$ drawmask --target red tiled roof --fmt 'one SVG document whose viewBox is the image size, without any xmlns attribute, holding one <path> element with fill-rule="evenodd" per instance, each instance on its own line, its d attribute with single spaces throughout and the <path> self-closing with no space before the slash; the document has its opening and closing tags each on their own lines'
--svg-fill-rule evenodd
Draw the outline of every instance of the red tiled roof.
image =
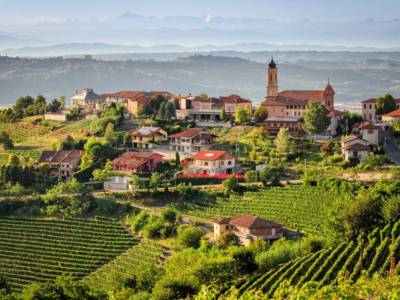
<svg viewBox="0 0 400 300">
<path fill-rule="evenodd" d="M 362 101 L 363 104 L 375 104 L 377 100 L 376 98 L 372 98 Z M 394 100 L 396 104 L 400 104 L 400 98 L 396 99 L 394 99 Z"/>
<path fill-rule="evenodd" d="M 57 164 L 70 161 L 74 159 L 80 159 L 82 156 L 84 151 L 82 150 L 63 150 L 59 151 L 43 151 L 41 155 L 37 161 L 38 165 L 40 163 L 46 163 Z"/>
<path fill-rule="evenodd" d="M 181 132 L 171 135 L 170 138 L 181 138 L 179 137 L 187 138 L 191 138 L 201 132 L 207 133 L 208 134 L 204 129 L 198 128 L 190 128 Z"/>
<path fill-rule="evenodd" d="M 144 94 L 144 91 L 119 91 L 121 92 L 109 93 L 105 93 L 101 95 L 104 97 L 112 97 L 129 98 L 134 98 L 141 94 Z"/>
<path fill-rule="evenodd" d="M 400 117 L 400 109 L 393 111 L 382 116 L 385 117 Z"/>
<path fill-rule="evenodd" d="M 161 128 L 157 127 L 141 127 L 141 128 L 134 130 L 128 132 L 129 136 L 136 137 L 151 137 L 155 135 L 160 132 Z"/>
<path fill-rule="evenodd" d="M 357 135 L 352 134 L 342 140 L 341 142 L 346 143 L 352 141 L 356 139 L 362 139 Z"/>
<path fill-rule="evenodd" d="M 235 157 L 229 153 L 225 151 L 219 150 L 204 150 L 198 152 L 190 158 L 193 160 L 201 160 L 214 161 L 220 159 L 234 159 Z"/>
<path fill-rule="evenodd" d="M 251 100 L 242 98 L 240 96 L 236 95 L 231 95 L 229 96 L 220 96 L 219 99 L 225 103 L 247 103 L 251 104 L 252 103 Z"/>
<path fill-rule="evenodd" d="M 284 90 L 286 91 L 279 92 L 279 95 L 284 97 L 298 100 L 309 101 L 309 100 L 319 102 L 324 102 L 324 95 L 325 91 L 321 90 Z"/>
<path fill-rule="evenodd" d="M 260 218 L 256 216 L 246 215 L 242 215 L 244 216 L 238 216 L 229 218 L 225 218 L 219 219 L 214 221 L 214 223 L 221 224 L 229 224 L 233 225 L 250 229 L 265 228 L 269 228 L 282 227 L 282 225 L 278 223 Z"/>
<path fill-rule="evenodd" d="M 357 124 L 357 126 L 358 128 L 363 129 L 378 129 L 379 127 L 368 121 L 363 121 Z"/>
<path fill-rule="evenodd" d="M 136 168 L 144 164 L 154 157 L 161 157 L 163 156 L 157 153 L 147 152 L 139 152 L 127 151 L 115 159 L 110 163 L 114 166 L 116 166 L 121 165 L 130 167 L 131 168 Z"/>
<path fill-rule="evenodd" d="M 354 151 L 369 151 L 369 147 L 365 145 L 358 143 L 357 143 L 347 146 L 344 147 L 345 150 Z"/>
</svg>

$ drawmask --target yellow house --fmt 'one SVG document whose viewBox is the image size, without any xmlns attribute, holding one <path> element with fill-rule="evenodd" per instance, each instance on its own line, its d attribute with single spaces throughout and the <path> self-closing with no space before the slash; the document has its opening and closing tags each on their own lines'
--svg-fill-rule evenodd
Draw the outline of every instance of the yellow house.
<svg viewBox="0 0 400 300">
<path fill-rule="evenodd" d="M 129 134 L 132 138 L 132 148 L 152 149 L 157 147 L 164 142 L 168 141 L 168 135 L 166 131 L 158 127 L 141 127 L 141 128 L 129 132 Z"/>
</svg>

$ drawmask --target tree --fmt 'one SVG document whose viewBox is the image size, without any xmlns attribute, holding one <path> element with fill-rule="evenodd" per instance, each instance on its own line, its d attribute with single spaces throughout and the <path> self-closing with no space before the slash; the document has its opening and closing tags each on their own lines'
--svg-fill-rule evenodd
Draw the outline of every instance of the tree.
<svg viewBox="0 0 400 300">
<path fill-rule="evenodd" d="M 60 99 L 60 101 L 59 101 L 61 105 L 60 109 L 62 110 L 65 109 L 65 96 L 61 96 Z"/>
<path fill-rule="evenodd" d="M 201 100 L 205 101 L 209 99 L 209 96 L 203 91 L 201 93 L 200 92 L 198 96 Z"/>
<path fill-rule="evenodd" d="M 159 119 L 164 120 L 166 119 L 166 103 L 165 101 L 160 104 L 160 107 L 158 111 L 158 115 L 157 115 Z"/>
<path fill-rule="evenodd" d="M 161 104 L 162 103 L 166 101 L 166 99 L 161 95 L 156 95 L 150 98 L 150 102 L 149 106 L 150 112 L 151 114 L 156 115 L 159 111 Z"/>
<path fill-rule="evenodd" d="M 140 189 L 142 187 L 141 182 L 141 180 L 139 176 L 135 174 L 131 177 L 131 183 L 132 189 L 137 190 L 135 189 Z"/>
<path fill-rule="evenodd" d="M 150 188 L 152 188 L 154 192 L 157 192 L 157 189 L 161 186 L 162 180 L 162 174 L 155 172 L 151 174 L 150 181 Z"/>
<path fill-rule="evenodd" d="M 3 131 L 1 131 L 0 134 L 0 144 L 3 145 L 4 149 L 12 149 L 14 146 L 13 142 L 10 136 L 7 132 Z"/>
<path fill-rule="evenodd" d="M 241 106 L 239 106 L 236 108 L 235 115 L 235 122 L 241 124 L 248 123 L 250 120 L 250 115 L 249 110 Z"/>
<path fill-rule="evenodd" d="M 112 123 L 108 123 L 106 129 L 105 128 L 104 138 L 107 140 L 110 145 L 113 145 L 114 143 L 114 124 Z"/>
<path fill-rule="evenodd" d="M 257 122 L 260 123 L 264 122 L 267 119 L 268 115 L 268 111 L 266 107 L 262 105 L 260 105 L 256 110 L 254 114 L 254 116 Z"/>
<path fill-rule="evenodd" d="M 82 155 L 80 166 L 80 170 L 86 169 L 92 166 L 93 164 L 93 158 L 91 154 L 87 152 L 84 152 L 83 157 Z"/>
<path fill-rule="evenodd" d="M 229 119 L 228 118 L 227 114 L 225 110 L 225 108 L 223 108 L 220 115 L 220 119 L 225 122 Z"/>
<path fill-rule="evenodd" d="M 321 147 L 321 152 L 325 158 L 326 157 L 334 154 L 335 150 L 334 144 L 332 140 L 329 140 L 325 142 L 324 143 Z"/>
<path fill-rule="evenodd" d="M 129 148 L 132 147 L 132 138 L 129 134 L 128 132 L 124 134 L 123 139 L 123 144 L 125 148 Z"/>
<path fill-rule="evenodd" d="M 58 150 L 73 150 L 75 147 L 75 142 L 72 136 L 69 135 L 68 134 L 60 144 L 58 147 Z"/>
<path fill-rule="evenodd" d="M 62 108 L 62 103 L 56 99 L 53 99 L 47 106 L 47 111 L 50 112 L 54 113 L 60 111 Z"/>
<path fill-rule="evenodd" d="M 394 111 L 396 108 L 396 104 L 394 99 L 391 94 L 387 93 L 384 94 L 384 95 L 378 98 L 375 105 L 377 114 L 381 115 Z"/>
<path fill-rule="evenodd" d="M 323 133 L 327 129 L 330 124 L 330 120 L 328 116 L 328 109 L 323 105 L 317 102 L 309 101 L 307 104 L 306 109 L 304 114 L 305 130 L 310 134 L 319 134 Z"/>
<path fill-rule="evenodd" d="M 227 196 L 228 195 L 232 192 L 236 192 L 239 187 L 239 184 L 235 176 L 231 176 L 229 177 L 223 181 L 223 184 L 224 192 Z"/>
<path fill-rule="evenodd" d="M 240 245 L 240 241 L 238 237 L 232 232 L 231 231 L 227 231 L 222 233 L 217 242 L 218 244 L 219 245 L 225 248 L 227 248 L 230 246 L 236 246 Z"/>
<path fill-rule="evenodd" d="M 382 223 L 381 208 L 382 205 L 380 200 L 376 198 L 369 195 L 359 194 L 356 200 L 349 203 L 344 207 L 343 212 L 343 221 L 345 230 L 348 236 L 353 238 L 357 236 L 362 233 L 366 233 L 371 231 Z"/>
<path fill-rule="evenodd" d="M 176 110 L 174 104 L 170 102 L 167 102 L 165 108 L 165 118 L 166 120 L 170 120 L 174 118 L 176 118 Z"/>
<path fill-rule="evenodd" d="M 107 181 L 113 169 L 112 168 L 111 161 L 109 160 L 108 159 L 103 169 L 97 169 L 93 171 L 93 178 L 97 181 Z"/>
<path fill-rule="evenodd" d="M 175 156 L 175 166 L 176 168 L 180 166 L 180 156 L 178 151 L 176 151 Z"/>
<path fill-rule="evenodd" d="M 18 167 L 20 165 L 20 161 L 19 157 L 15 154 L 10 154 L 8 157 L 8 161 L 7 165 L 13 167 Z"/>
<path fill-rule="evenodd" d="M 293 154 L 295 149 L 295 146 L 292 140 L 292 136 L 287 128 L 280 128 L 279 132 L 274 142 L 275 142 L 276 148 L 276 152 L 278 157 L 283 160 L 287 160 L 289 156 Z"/>
<path fill-rule="evenodd" d="M 177 231 L 176 246 L 180 249 L 192 247 L 190 248 L 198 248 L 200 245 L 200 241 L 204 233 L 202 230 L 197 227 L 189 225 L 183 225 L 179 227 L 178 227 Z"/>
</svg>

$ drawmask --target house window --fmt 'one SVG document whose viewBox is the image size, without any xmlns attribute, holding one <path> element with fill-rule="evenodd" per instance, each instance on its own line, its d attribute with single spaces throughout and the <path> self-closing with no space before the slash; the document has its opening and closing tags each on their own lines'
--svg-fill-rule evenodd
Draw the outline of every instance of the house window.
<svg viewBox="0 0 400 300">
<path fill-rule="evenodd" d="M 373 134 L 374 132 L 374 130 L 372 129 L 368 129 L 367 133 L 369 134 Z"/>
<path fill-rule="evenodd" d="M 231 165 L 233 163 L 230 161 L 228 161 L 228 165 Z"/>
<path fill-rule="evenodd" d="M 364 109 L 368 108 L 367 107 L 366 103 L 365 105 L 364 103 Z"/>
<path fill-rule="evenodd" d="M 251 232 L 252 235 L 255 235 L 256 234 L 256 230 L 254 229 L 252 229 Z"/>
<path fill-rule="evenodd" d="M 204 162 L 204 166 L 208 166 L 208 162 Z"/>
<path fill-rule="evenodd" d="M 372 109 L 372 105 L 370 103 L 369 108 L 370 109 Z"/>
<path fill-rule="evenodd" d="M 358 157 L 358 152 L 357 151 L 353 151 L 353 157 Z"/>
</svg>

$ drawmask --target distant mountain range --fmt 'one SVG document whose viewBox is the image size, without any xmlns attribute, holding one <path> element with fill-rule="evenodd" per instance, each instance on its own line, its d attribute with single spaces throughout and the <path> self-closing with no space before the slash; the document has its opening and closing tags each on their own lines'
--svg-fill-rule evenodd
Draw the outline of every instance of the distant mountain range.
<svg viewBox="0 0 400 300">
<path fill-rule="evenodd" d="M 375 52 L 379 51 L 386 52 L 399 52 L 400 48 L 391 48 L 381 49 L 369 47 L 324 46 L 316 45 L 273 45 L 265 43 L 241 43 L 221 46 L 211 45 L 187 47 L 179 45 L 169 44 L 145 47 L 137 45 L 130 45 L 132 46 L 101 43 L 70 43 L 66 44 L 59 44 L 46 46 L 11 48 L 1 50 L 4 55 L 12 56 L 35 57 L 43 57 L 81 55 L 96 55 L 138 53 L 200 53 L 226 51 L 248 52 L 261 51 L 314 51 L 340 51 L 363 52 Z"/>
<path fill-rule="evenodd" d="M 269 50 L 330 50 L 367 51 L 379 49 L 399 50 L 400 46 L 399 36 L 400 28 L 400 20 L 379 21 L 372 19 L 367 19 L 354 22 L 335 22 L 331 21 L 317 22 L 307 19 L 296 22 L 281 22 L 269 19 L 212 17 L 208 16 L 204 17 L 178 16 L 161 18 L 142 16 L 128 13 L 119 16 L 107 19 L 88 18 L 83 20 L 69 20 L 53 22 L 49 21 L 26 25 L 2 26 L 2 32 L 0 36 L 0 49 L 16 55 L 31 55 L 35 53 L 39 55 L 90 54 L 104 53 L 149 52 L 156 51 L 160 52 L 183 51 L 200 51 L 229 50 L 246 51 Z M 47 47 L 36 49 L 38 45 Z M 27 49 L 14 49 L 34 46 Z M 47 41 L 42 41 L 44 36 Z"/>
<path fill-rule="evenodd" d="M 261 52 L 248 53 L 232 52 L 220 52 L 225 56 L 209 55 L 190 55 L 186 54 L 179 58 L 172 59 L 178 53 L 159 53 L 160 57 L 167 56 L 171 59 L 162 61 L 140 59 L 114 60 L 110 61 L 86 58 L 45 58 L 37 59 L 0 57 L 0 106 L 12 103 L 21 95 L 33 95 L 42 94 L 50 99 L 64 95 L 68 98 L 77 90 L 91 86 L 99 93 L 123 90 L 167 90 L 177 94 L 197 94 L 204 91 L 211 96 L 237 94 L 250 99 L 256 104 L 264 99 L 266 91 L 266 63 L 271 53 Z M 354 104 L 358 107 L 361 100 L 381 95 L 387 91 L 398 97 L 400 93 L 400 53 L 312 52 L 297 52 L 290 51 L 279 53 L 276 57 L 279 69 L 279 89 L 324 89 L 329 79 L 336 92 L 336 102 Z"/>
</svg>

